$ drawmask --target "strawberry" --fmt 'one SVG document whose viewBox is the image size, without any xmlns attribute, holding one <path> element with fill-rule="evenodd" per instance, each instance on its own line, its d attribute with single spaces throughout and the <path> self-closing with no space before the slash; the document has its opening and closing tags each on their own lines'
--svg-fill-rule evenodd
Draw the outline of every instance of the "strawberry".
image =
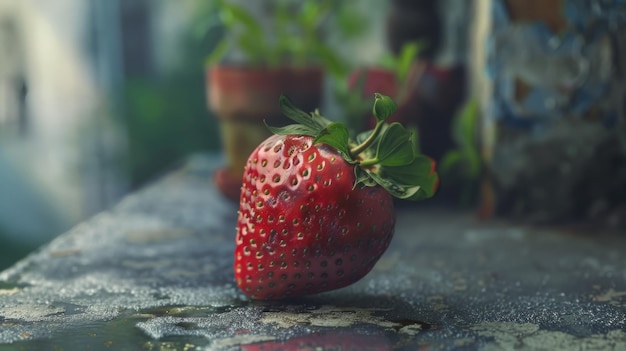
<svg viewBox="0 0 626 351">
<path fill-rule="evenodd" d="M 367 274 L 387 248 L 394 234 L 395 220 L 393 197 L 412 200 L 420 200 L 433 196 L 438 180 L 432 160 L 416 152 L 414 135 L 397 123 L 388 124 L 384 121 L 395 111 L 396 105 L 387 97 L 376 93 L 373 111 L 379 122 L 371 133 L 358 135 L 355 142 L 350 140 L 348 131 L 344 124 L 329 121 L 317 112 L 308 114 L 298 109 L 285 97 L 281 97 L 280 104 L 285 115 L 299 123 L 280 128 L 267 127 L 276 134 L 268 138 L 252 152 L 245 167 L 238 216 L 234 269 L 237 284 L 245 294 L 254 299 L 276 299 L 318 293 L 344 287 L 357 281 Z"/>
</svg>

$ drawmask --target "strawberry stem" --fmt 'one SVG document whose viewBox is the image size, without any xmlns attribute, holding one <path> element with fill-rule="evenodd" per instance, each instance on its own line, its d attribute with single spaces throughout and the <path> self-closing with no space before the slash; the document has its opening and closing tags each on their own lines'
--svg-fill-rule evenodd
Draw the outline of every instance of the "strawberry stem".
<svg viewBox="0 0 626 351">
<path fill-rule="evenodd" d="M 366 167 L 375 165 L 379 163 L 380 161 L 377 157 L 369 159 L 360 161 L 359 164 L 362 167 Z"/>
<path fill-rule="evenodd" d="M 364 142 L 360 144 L 349 150 L 351 158 L 355 160 L 357 156 L 368 148 L 376 139 L 380 133 L 385 122 L 381 120 L 382 121 L 378 121 L 373 131 Z"/>
</svg>

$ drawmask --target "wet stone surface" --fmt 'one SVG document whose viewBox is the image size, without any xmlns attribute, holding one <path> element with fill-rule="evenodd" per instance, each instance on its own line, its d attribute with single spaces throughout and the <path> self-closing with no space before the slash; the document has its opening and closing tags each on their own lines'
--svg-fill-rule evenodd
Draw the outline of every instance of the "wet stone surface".
<svg viewBox="0 0 626 351">
<path fill-rule="evenodd" d="M 369 275 L 353 286 L 324 294 L 280 302 L 253 302 L 238 291 L 233 279 L 233 256 L 237 205 L 225 201 L 210 183 L 215 159 L 197 156 L 187 166 L 125 199 L 118 206 L 80 225 L 0 274 L 0 349 L 31 350 L 107 350 L 118 349 L 165 350 L 473 350 L 626 350 L 626 235 L 567 228 L 532 228 L 499 222 L 480 223 L 470 215 L 430 209 L 425 206 L 399 208 L 396 234 L 389 250 Z"/>
</svg>

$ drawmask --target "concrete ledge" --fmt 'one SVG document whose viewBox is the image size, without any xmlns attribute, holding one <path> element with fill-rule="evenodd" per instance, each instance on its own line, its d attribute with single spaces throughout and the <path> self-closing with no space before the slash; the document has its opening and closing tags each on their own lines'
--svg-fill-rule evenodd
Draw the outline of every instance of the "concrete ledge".
<svg viewBox="0 0 626 351">
<path fill-rule="evenodd" d="M 254 350 L 339 349 L 343 350 L 490 349 L 557 349 L 626 350 L 626 237 L 609 233 L 583 232 L 561 229 L 539 229 L 494 222 L 480 223 L 470 215 L 416 207 L 403 207 L 399 210 L 396 234 L 389 250 L 369 275 L 353 286 L 325 294 L 281 302 L 251 302 L 235 286 L 232 272 L 236 205 L 220 197 L 210 181 L 217 158 L 198 157 L 184 167 L 127 198 L 110 211 L 101 214 L 71 230 L 0 275 L 0 345 L 22 350 L 55 349 L 69 350 L 126 349 L 161 350 Z"/>
</svg>

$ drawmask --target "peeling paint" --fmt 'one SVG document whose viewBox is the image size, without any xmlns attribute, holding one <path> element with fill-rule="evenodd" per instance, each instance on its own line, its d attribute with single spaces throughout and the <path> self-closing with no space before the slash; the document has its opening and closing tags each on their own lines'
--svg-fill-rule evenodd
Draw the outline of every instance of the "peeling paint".
<svg viewBox="0 0 626 351">
<path fill-rule="evenodd" d="M 413 336 L 418 334 L 422 329 L 422 325 L 418 324 L 412 324 L 400 328 L 397 333 L 409 335 Z"/>
<path fill-rule="evenodd" d="M 626 350 L 626 332 L 619 330 L 611 331 L 605 334 L 596 334 L 586 337 L 579 337 L 559 331 L 555 331 L 541 330 L 537 324 L 527 323 L 493 322 L 483 322 L 477 324 L 470 328 L 473 331 L 482 336 L 493 338 L 493 341 L 487 343 L 483 349 L 488 351 L 495 350 L 551 350 L 585 350 L 589 351 L 596 350 L 606 350 L 610 351 L 615 350 Z"/>
<path fill-rule="evenodd" d="M 153 351 L 151 350 L 158 351 L 189 351 L 198 349 L 195 344 L 186 343 L 181 347 L 178 343 L 170 342 L 156 342 L 148 341 L 142 345 L 142 350 Z"/>
<path fill-rule="evenodd" d="M 12 295 L 20 291 L 20 289 L 16 288 L 6 289 L 0 289 L 0 295 Z"/>
<path fill-rule="evenodd" d="M 3 307 L 0 311 L 0 315 L 6 319 L 11 319 L 32 322 L 44 320 L 48 316 L 61 314 L 65 313 L 66 309 L 43 304 L 33 304 L 29 303 L 16 306 Z"/>
<path fill-rule="evenodd" d="M 371 324 L 390 329 L 395 328 L 399 328 L 403 325 L 399 323 L 390 321 L 378 316 L 374 315 L 374 312 L 383 310 L 385 309 L 374 309 L 348 308 L 325 305 L 318 309 L 302 311 L 291 310 L 283 311 L 273 311 L 263 312 L 261 316 L 260 323 L 273 324 L 281 328 L 290 328 L 297 325 L 308 325 L 324 327 L 347 327 L 358 324 Z"/>
<path fill-rule="evenodd" d="M 602 294 L 592 296 L 592 300 L 598 302 L 607 302 L 610 304 L 617 306 L 626 306 L 626 291 L 616 291 L 612 288 Z"/>
<path fill-rule="evenodd" d="M 445 297 L 440 295 L 434 295 L 429 297 L 428 296 L 427 300 L 432 308 L 436 311 L 444 311 L 449 309 L 449 307 L 445 302 Z"/>
</svg>

